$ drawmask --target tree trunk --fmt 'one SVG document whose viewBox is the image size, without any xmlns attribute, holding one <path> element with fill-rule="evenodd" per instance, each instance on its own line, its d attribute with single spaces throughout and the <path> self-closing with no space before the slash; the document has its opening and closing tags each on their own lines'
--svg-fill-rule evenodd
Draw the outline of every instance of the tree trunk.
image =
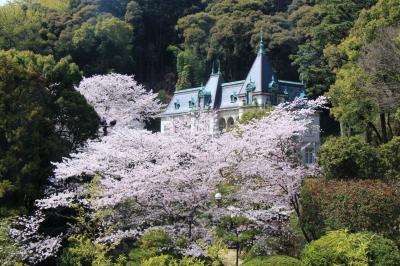
<svg viewBox="0 0 400 266">
<path fill-rule="evenodd" d="M 353 135 L 353 128 L 352 127 L 348 127 L 347 129 L 348 131 L 347 136 L 350 137 Z"/>
<path fill-rule="evenodd" d="M 390 119 L 390 114 L 388 111 L 387 119 L 387 123 L 389 131 L 389 139 L 392 139 L 394 135 L 393 132 L 393 130 L 391 126 Z"/>
<path fill-rule="evenodd" d="M 381 113 L 380 116 L 380 120 L 382 136 L 382 141 L 383 143 L 387 143 L 388 142 L 388 138 L 386 126 L 386 120 L 385 113 Z"/>
<path fill-rule="evenodd" d="M 380 142 L 382 142 L 382 138 L 380 134 L 379 133 L 379 132 L 375 126 L 375 125 L 370 122 L 368 122 L 367 127 L 371 128 L 375 133 Z"/>
<path fill-rule="evenodd" d="M 189 216 L 188 222 L 189 228 L 188 236 L 191 241 L 192 235 L 192 224 L 193 220 L 192 215 L 191 213 Z"/>
<path fill-rule="evenodd" d="M 367 126 L 364 133 L 365 142 L 369 144 L 372 142 L 372 133 L 371 129 L 367 124 Z"/>
<path fill-rule="evenodd" d="M 296 194 L 292 200 L 291 198 L 291 202 L 296 214 L 298 218 L 298 221 L 299 225 L 304 237 L 309 244 L 312 240 L 309 236 L 304 227 L 301 221 L 300 204 L 298 200 L 298 198 Z"/>
<path fill-rule="evenodd" d="M 340 129 L 341 135 L 342 137 L 346 136 L 346 132 L 345 128 L 346 128 L 343 122 L 341 120 L 340 122 Z"/>
</svg>

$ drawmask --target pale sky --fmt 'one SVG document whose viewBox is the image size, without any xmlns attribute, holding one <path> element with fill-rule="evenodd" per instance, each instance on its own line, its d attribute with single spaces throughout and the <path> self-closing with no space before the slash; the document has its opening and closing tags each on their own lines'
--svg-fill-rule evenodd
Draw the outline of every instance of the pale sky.
<svg viewBox="0 0 400 266">
<path fill-rule="evenodd" d="M 9 0 L 0 0 L 0 5 L 1 5 L 7 2 Z"/>
</svg>

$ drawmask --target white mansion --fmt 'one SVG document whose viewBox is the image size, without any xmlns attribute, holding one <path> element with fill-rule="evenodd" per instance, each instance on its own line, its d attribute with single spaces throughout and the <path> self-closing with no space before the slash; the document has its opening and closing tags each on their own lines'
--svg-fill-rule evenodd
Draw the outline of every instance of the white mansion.
<svg viewBox="0 0 400 266">
<path fill-rule="evenodd" d="M 246 111 L 278 104 L 287 101 L 292 101 L 297 97 L 305 97 L 305 92 L 303 83 L 281 80 L 277 78 L 264 51 L 263 41 L 261 40 L 258 54 L 245 80 L 224 83 L 221 71 L 215 72 L 213 70 L 205 86 L 175 91 L 170 103 L 166 109 L 161 115 L 161 132 L 171 131 L 173 120 L 188 114 L 200 109 L 207 110 L 213 110 L 217 113 L 217 117 L 210 122 L 210 133 L 218 131 L 223 131 L 233 126 L 241 117 Z M 301 152 L 303 159 L 305 163 L 314 163 L 315 154 L 319 148 L 320 144 L 319 115 L 315 115 L 314 125 L 305 138 L 305 142 Z"/>
</svg>

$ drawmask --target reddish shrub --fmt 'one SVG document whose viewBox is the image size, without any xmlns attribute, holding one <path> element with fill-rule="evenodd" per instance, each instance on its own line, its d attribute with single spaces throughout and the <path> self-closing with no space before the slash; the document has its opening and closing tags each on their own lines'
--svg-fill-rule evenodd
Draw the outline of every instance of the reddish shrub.
<svg viewBox="0 0 400 266">
<path fill-rule="evenodd" d="M 399 185 L 376 180 L 342 181 L 333 181 L 312 179 L 306 181 L 302 188 L 301 195 L 301 205 L 302 207 L 300 221 L 308 233 L 315 239 L 319 238 L 328 231 L 342 229 L 347 229 L 351 232 L 366 231 L 375 232 L 396 241 L 396 243 L 400 244 L 400 230 L 399 226 L 400 218 L 400 194 Z"/>
</svg>

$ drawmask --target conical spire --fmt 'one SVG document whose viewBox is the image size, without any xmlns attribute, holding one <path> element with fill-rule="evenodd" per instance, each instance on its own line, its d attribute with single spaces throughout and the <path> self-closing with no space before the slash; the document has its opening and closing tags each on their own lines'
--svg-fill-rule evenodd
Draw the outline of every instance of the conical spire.
<svg viewBox="0 0 400 266">
<path fill-rule="evenodd" d="M 214 60 L 212 63 L 212 68 L 211 75 L 214 75 L 215 73 L 215 69 L 214 71 L 215 65 Z"/>
<path fill-rule="evenodd" d="M 245 93 L 246 88 L 249 83 L 254 83 L 256 86 L 255 92 L 268 92 L 270 83 L 273 79 L 274 72 L 265 51 L 263 36 L 263 30 L 260 33 L 260 39 L 258 53 L 249 72 L 248 72 L 245 83 L 242 87 L 240 93 Z"/>
<path fill-rule="evenodd" d="M 265 50 L 263 38 L 263 32 L 261 29 L 260 35 L 259 50 L 259 52 L 257 53 L 261 54 L 265 54 Z"/>
<path fill-rule="evenodd" d="M 218 70 L 217 74 L 221 74 L 221 64 L 219 60 L 218 62 Z"/>
</svg>

